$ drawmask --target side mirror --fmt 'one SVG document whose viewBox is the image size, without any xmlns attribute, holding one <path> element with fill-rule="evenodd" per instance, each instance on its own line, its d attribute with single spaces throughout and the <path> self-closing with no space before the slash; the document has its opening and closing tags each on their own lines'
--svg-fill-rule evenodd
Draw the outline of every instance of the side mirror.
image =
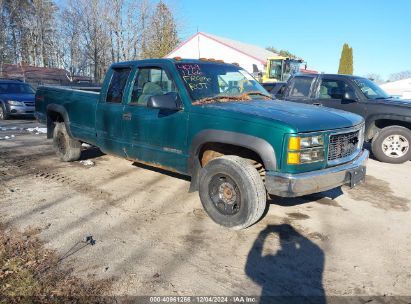
<svg viewBox="0 0 411 304">
<path fill-rule="evenodd" d="M 357 101 L 357 98 L 354 91 L 352 90 L 348 90 L 344 93 L 343 98 L 343 100 L 346 101 L 352 102 Z"/>
<path fill-rule="evenodd" d="M 173 110 L 178 111 L 182 109 L 181 102 L 180 98 L 176 92 L 169 92 L 169 93 L 162 95 L 154 95 L 150 97 L 149 98 L 147 104 L 147 108 L 162 109 Z"/>
</svg>

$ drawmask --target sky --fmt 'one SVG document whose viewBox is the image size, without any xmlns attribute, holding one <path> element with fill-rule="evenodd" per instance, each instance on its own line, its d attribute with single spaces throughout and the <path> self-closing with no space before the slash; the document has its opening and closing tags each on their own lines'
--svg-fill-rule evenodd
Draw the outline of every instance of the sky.
<svg viewBox="0 0 411 304">
<path fill-rule="evenodd" d="M 411 0 L 256 0 L 163 0 L 171 7 L 176 16 L 180 31 L 180 37 L 183 41 L 199 31 L 216 35 L 264 47 L 273 46 L 279 49 L 284 49 L 304 59 L 308 64 L 308 68 L 327 73 L 337 73 L 343 43 L 347 43 L 353 48 L 354 62 L 354 74 L 364 76 L 370 73 L 379 74 L 383 80 L 388 80 L 390 74 L 411 69 Z M 61 8 L 68 0 L 54 0 Z"/>
<path fill-rule="evenodd" d="M 354 62 L 354 74 L 364 76 L 370 73 L 377 73 L 384 79 L 388 79 L 390 74 L 411 69 L 411 0 L 285 0 L 281 1 L 257 0 L 252 1 L 236 0 L 170 0 L 165 2 L 172 6 L 177 16 L 178 22 L 181 27 L 181 38 L 185 39 L 199 31 L 216 35 L 264 47 L 271 46 L 281 49 L 286 49 L 307 61 L 308 68 L 327 73 L 337 73 L 343 43 L 347 43 L 353 48 Z"/>
</svg>

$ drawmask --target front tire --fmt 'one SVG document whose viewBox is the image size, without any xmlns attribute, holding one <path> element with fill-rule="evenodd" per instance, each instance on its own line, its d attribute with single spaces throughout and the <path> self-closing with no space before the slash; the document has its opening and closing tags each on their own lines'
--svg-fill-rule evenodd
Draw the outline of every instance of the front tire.
<svg viewBox="0 0 411 304">
<path fill-rule="evenodd" d="M 4 105 L 0 104 L 0 120 L 6 120 L 10 117 L 9 116 L 6 110 Z"/>
<path fill-rule="evenodd" d="M 263 182 L 258 172 L 250 161 L 237 156 L 227 155 L 209 161 L 201 170 L 199 180 L 199 191 L 200 199 L 205 210 L 213 221 L 223 226 L 237 230 L 246 228 L 259 220 L 264 212 L 267 203 L 266 190 Z"/>
<path fill-rule="evenodd" d="M 382 129 L 378 133 L 372 140 L 372 151 L 377 160 L 384 162 L 398 164 L 403 163 L 411 159 L 411 130 L 404 127 L 398 126 L 390 126 Z"/>
<path fill-rule="evenodd" d="M 68 135 L 65 124 L 61 122 L 57 122 L 55 126 L 53 133 L 53 148 L 57 155 L 62 161 L 67 162 L 75 161 L 79 159 L 81 154 L 81 144 L 78 140 L 73 139 Z"/>
</svg>

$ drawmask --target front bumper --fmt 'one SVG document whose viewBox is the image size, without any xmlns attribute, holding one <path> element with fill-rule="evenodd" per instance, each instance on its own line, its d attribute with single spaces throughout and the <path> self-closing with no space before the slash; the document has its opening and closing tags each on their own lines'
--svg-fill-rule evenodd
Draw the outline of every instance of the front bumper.
<svg viewBox="0 0 411 304">
<path fill-rule="evenodd" d="M 347 163 L 337 166 L 315 171 L 296 174 L 279 173 L 270 171 L 266 172 L 266 187 L 269 194 L 285 197 L 296 197 L 324 191 L 335 188 L 342 185 L 349 185 L 353 187 L 365 180 L 366 164 L 370 153 L 366 150 L 362 150 L 358 156 L 353 160 Z"/>
<path fill-rule="evenodd" d="M 35 107 L 33 106 L 17 106 L 7 105 L 7 113 L 10 115 L 28 115 L 33 116 L 35 111 Z"/>
</svg>

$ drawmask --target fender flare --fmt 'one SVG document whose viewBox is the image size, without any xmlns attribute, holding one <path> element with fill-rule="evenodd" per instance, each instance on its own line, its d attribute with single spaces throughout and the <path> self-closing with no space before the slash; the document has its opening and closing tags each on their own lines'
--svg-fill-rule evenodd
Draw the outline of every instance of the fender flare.
<svg viewBox="0 0 411 304">
<path fill-rule="evenodd" d="M 69 116 L 66 109 L 61 105 L 55 104 L 48 104 L 47 107 L 47 138 L 52 138 L 53 136 L 54 125 L 52 120 L 50 119 L 49 112 L 55 112 L 60 114 L 63 118 L 64 122 L 67 132 L 70 137 L 74 138 L 71 132 L 70 127 L 70 123 Z"/>
<path fill-rule="evenodd" d="M 241 133 L 220 130 L 212 129 L 207 129 L 200 132 L 194 136 L 189 152 L 188 171 L 191 176 L 190 192 L 196 191 L 198 188 L 198 182 L 199 172 L 201 168 L 201 165 L 199 161 L 199 155 L 201 148 L 204 144 L 212 142 L 216 143 L 229 144 L 246 148 L 253 151 L 259 155 L 263 162 L 264 167 L 268 170 L 276 170 L 277 164 L 274 148 L 268 142 L 261 138 Z"/>
<path fill-rule="evenodd" d="M 376 121 L 385 119 L 388 120 L 395 120 L 408 123 L 411 123 L 411 117 L 409 117 L 397 114 L 377 114 L 367 118 L 366 120 L 365 127 L 365 134 L 367 139 L 371 139 L 372 138 L 371 134 L 374 130 L 373 126 L 374 126 Z"/>
</svg>

